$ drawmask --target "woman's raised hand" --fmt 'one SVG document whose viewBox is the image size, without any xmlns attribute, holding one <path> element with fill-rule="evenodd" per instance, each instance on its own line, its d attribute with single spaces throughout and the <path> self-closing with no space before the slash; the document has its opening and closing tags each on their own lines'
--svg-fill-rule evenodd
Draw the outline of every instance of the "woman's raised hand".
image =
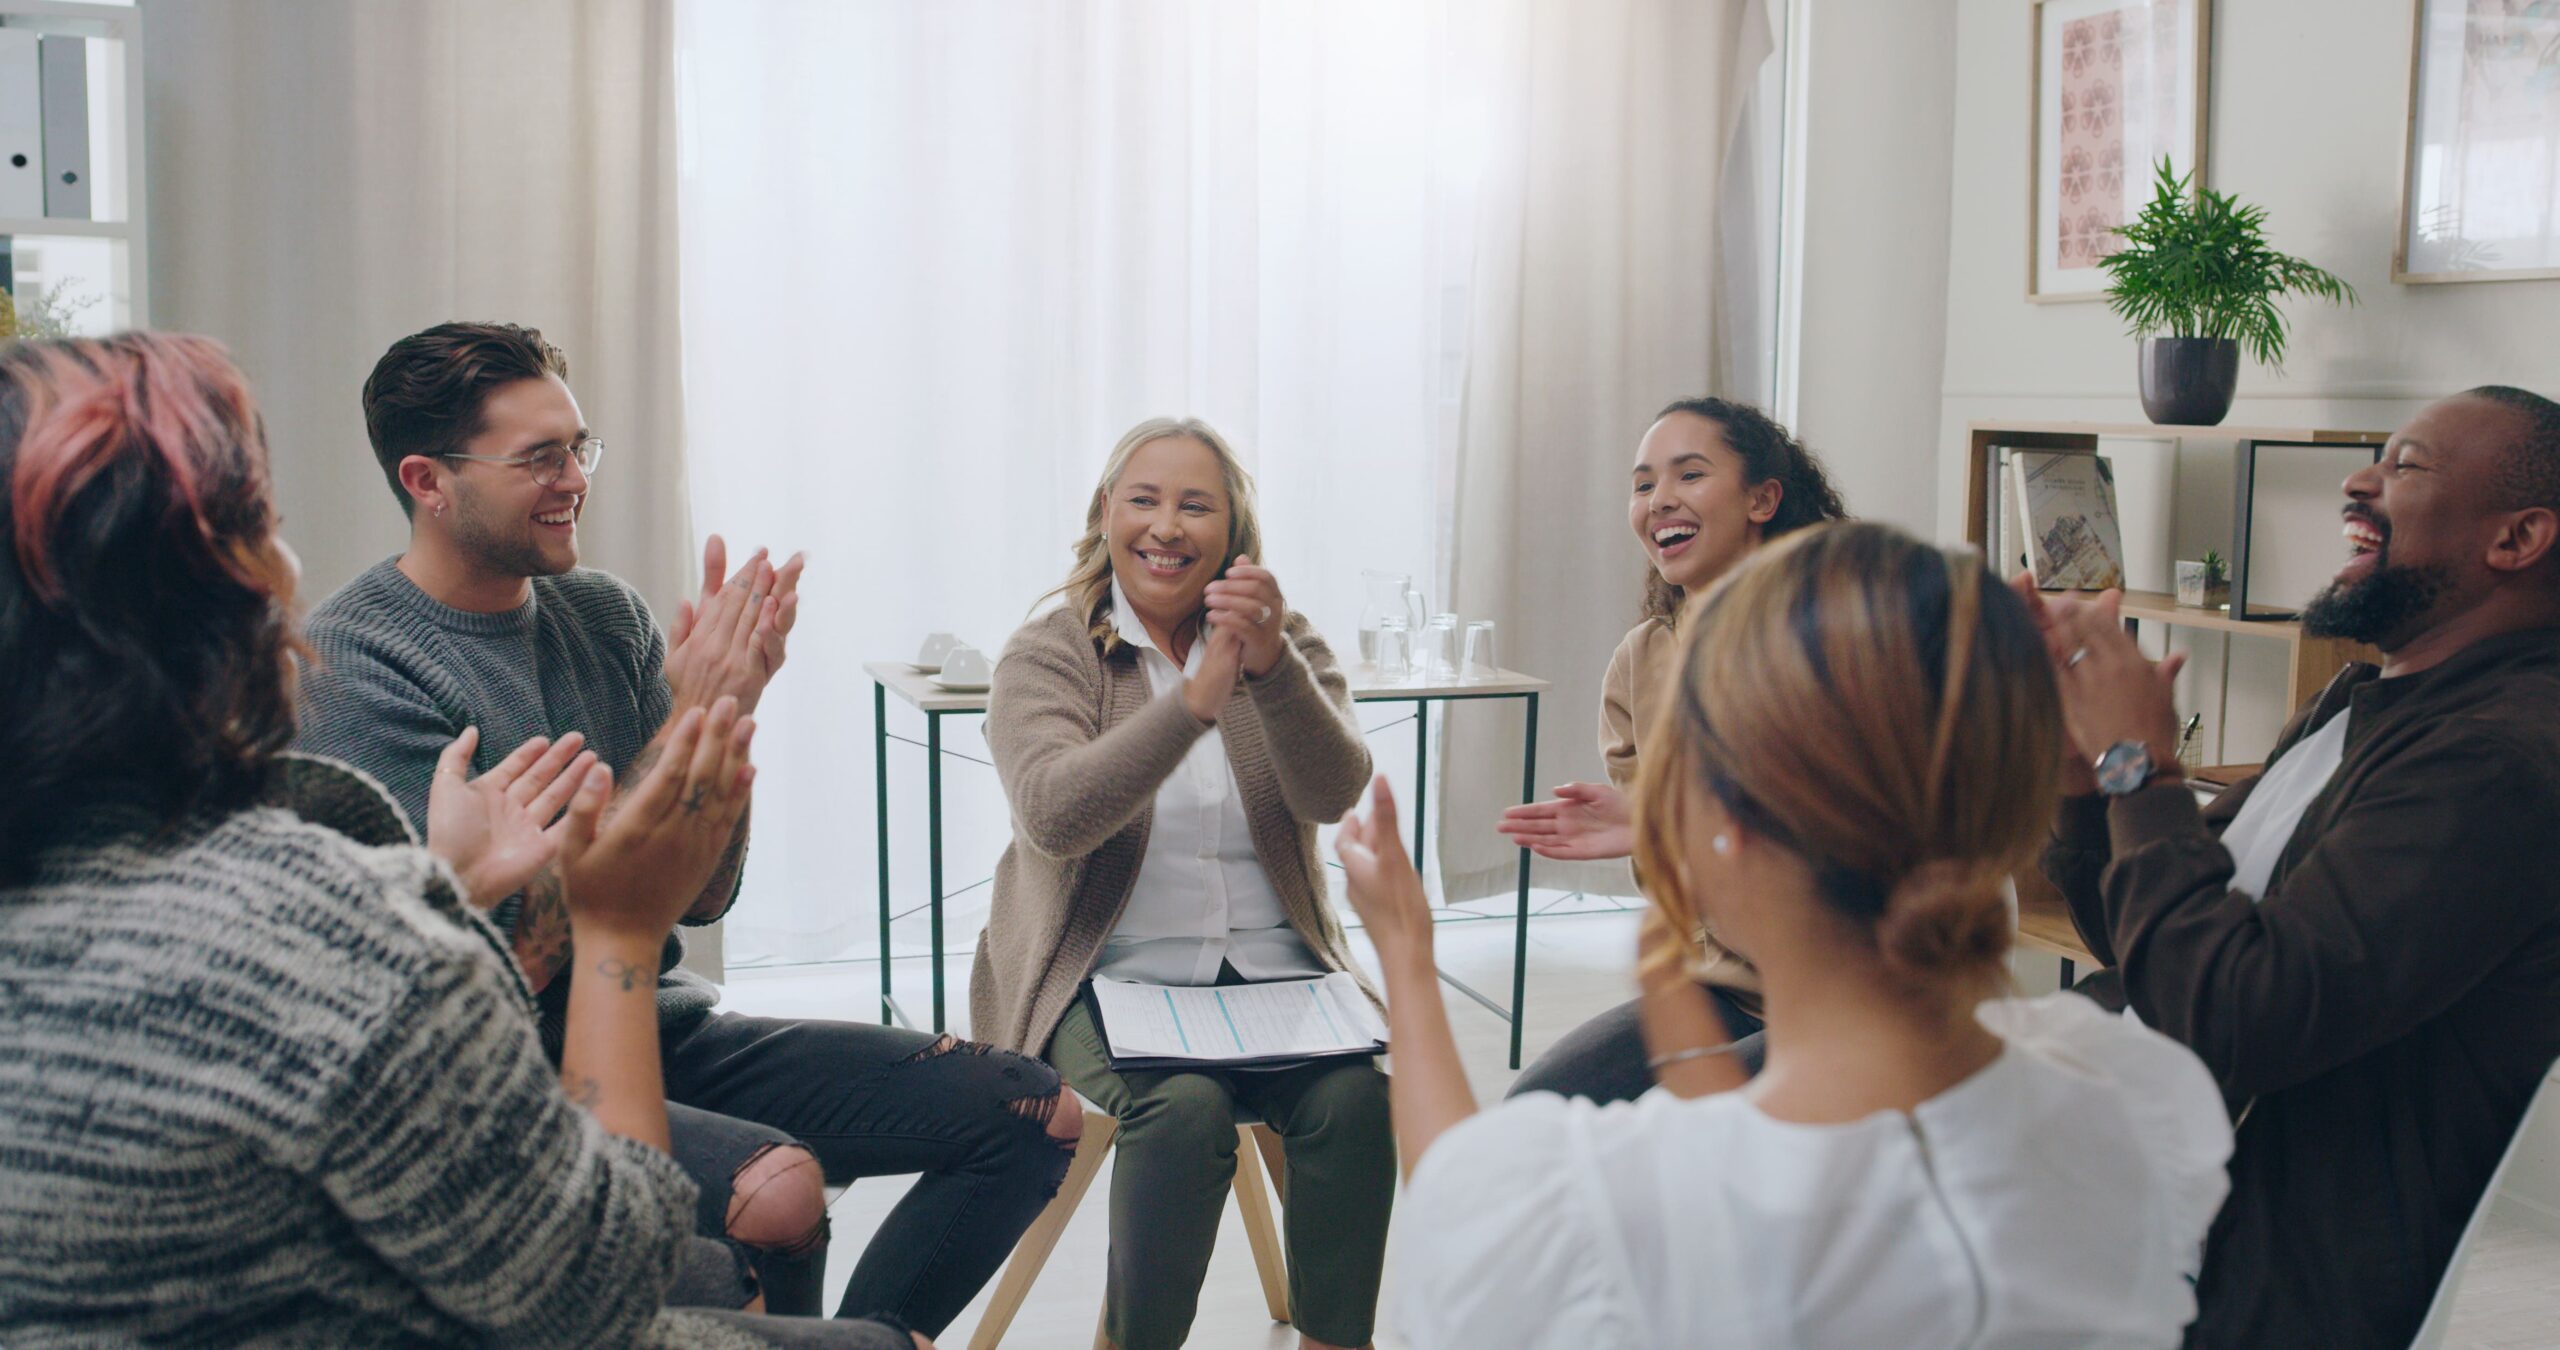
<svg viewBox="0 0 2560 1350">
<path fill-rule="evenodd" d="M 1402 843 L 1394 797 L 1383 774 L 1373 780 L 1370 810 L 1365 817 L 1356 812 L 1342 820 L 1334 843 L 1347 878 L 1349 899 L 1390 978 L 1411 973 L 1418 960 L 1423 978 L 1428 979 L 1433 945 L 1432 919 L 1425 888 Z"/>
<path fill-rule="evenodd" d="M 1207 624 L 1212 632 L 1231 632 L 1240 642 L 1242 670 L 1256 678 L 1267 675 L 1277 663 L 1284 647 L 1286 604 L 1274 575 L 1245 555 L 1237 555 L 1221 579 L 1210 582 L 1203 593 Z"/>
<path fill-rule="evenodd" d="M 556 857 L 567 825 L 560 813 L 597 759 L 593 752 L 582 752 L 584 736 L 573 731 L 554 742 L 546 737 L 530 738 L 484 775 L 470 779 L 467 772 L 480 738 L 476 727 L 469 727 L 442 751 L 430 788 L 427 816 L 428 848 L 454 868 L 470 904 L 485 910 L 521 889 Z"/>
<path fill-rule="evenodd" d="M 1210 624 L 1197 640 L 1205 644 L 1199 668 L 1186 679 L 1182 693 L 1186 706 L 1196 719 L 1204 723 L 1213 723 L 1234 689 L 1243 670 L 1243 646 L 1240 638 L 1226 628 Z"/>
<path fill-rule="evenodd" d="M 1505 809 L 1496 827 L 1516 844 L 1546 858 L 1560 860 L 1610 859 L 1630 856 L 1633 844 L 1631 809 L 1623 792 L 1604 783 L 1570 782 L 1556 787 L 1554 799 Z"/>
<path fill-rule="evenodd" d="M 568 827 L 561 838 L 561 869 L 573 925 L 595 925 L 612 932 L 662 937 L 692 903 L 729 842 L 748 801 L 754 770 L 748 758 L 755 722 L 738 714 L 738 699 L 724 695 L 707 710 L 692 707 L 681 714 L 656 761 L 637 786 L 614 805 L 611 771 L 601 764 L 589 769 L 569 806 Z"/>
</svg>

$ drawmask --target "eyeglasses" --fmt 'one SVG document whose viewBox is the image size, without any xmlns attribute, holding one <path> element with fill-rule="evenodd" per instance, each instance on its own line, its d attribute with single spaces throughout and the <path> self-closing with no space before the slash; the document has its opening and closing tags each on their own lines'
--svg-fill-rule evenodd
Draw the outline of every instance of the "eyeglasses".
<svg viewBox="0 0 2560 1350">
<path fill-rule="evenodd" d="M 437 457 L 449 459 L 520 466 L 527 469 L 535 486 L 552 487 L 564 476 L 573 458 L 583 475 L 593 475 L 597 470 L 606 445 L 600 439 L 591 437 L 570 446 L 548 445 L 523 455 L 502 457 L 447 453 Z"/>
</svg>

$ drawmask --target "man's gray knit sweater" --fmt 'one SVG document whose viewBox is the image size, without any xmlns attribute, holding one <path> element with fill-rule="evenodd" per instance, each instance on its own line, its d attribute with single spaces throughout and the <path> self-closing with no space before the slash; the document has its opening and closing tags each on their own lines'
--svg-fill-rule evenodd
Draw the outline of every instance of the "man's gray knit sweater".
<svg viewBox="0 0 2560 1350">
<path fill-rule="evenodd" d="M 454 609 L 430 598 L 390 559 L 375 565 L 321 603 L 305 626 L 319 663 L 302 680 L 298 750 L 350 763 L 387 786 L 421 837 L 425 834 L 427 797 L 438 758 L 448 743 L 472 725 L 481 731 L 472 772 L 485 772 L 531 737 L 580 732 L 622 786 L 633 763 L 671 713 L 672 695 L 664 675 L 665 639 L 639 595 L 611 574 L 587 568 L 533 580 L 527 603 L 511 611 L 487 615 Z M 684 948 L 672 933 L 664 953 L 658 999 L 662 1028 L 671 1032 L 705 1015 L 717 1000 L 717 988 L 676 966 Z M 571 976 L 565 968 L 540 996 L 545 1044 L 557 1051 Z M 512 897 L 490 915 L 510 938 L 517 905 Z"/>
</svg>

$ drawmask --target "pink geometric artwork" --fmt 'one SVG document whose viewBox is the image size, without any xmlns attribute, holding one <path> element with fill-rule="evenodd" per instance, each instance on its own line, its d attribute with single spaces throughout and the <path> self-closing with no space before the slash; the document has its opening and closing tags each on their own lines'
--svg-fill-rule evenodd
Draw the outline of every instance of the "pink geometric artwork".
<svg viewBox="0 0 2560 1350">
<path fill-rule="evenodd" d="M 2131 217 L 2127 177 L 2132 174 L 2137 195 L 2146 195 L 2152 165 L 2169 146 L 2178 120 L 2178 38 L 2183 0 L 2137 0 L 2123 8 L 2065 21 L 2060 36 L 2059 197 L 2054 222 L 2058 237 L 2057 269 L 2090 269 L 2121 245 L 2113 230 Z"/>
</svg>

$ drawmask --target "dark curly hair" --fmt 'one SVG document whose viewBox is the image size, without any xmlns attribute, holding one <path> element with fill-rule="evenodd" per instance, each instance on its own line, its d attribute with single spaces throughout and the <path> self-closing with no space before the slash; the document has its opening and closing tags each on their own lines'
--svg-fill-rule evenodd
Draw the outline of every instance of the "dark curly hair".
<svg viewBox="0 0 2560 1350">
<path fill-rule="evenodd" d="M 1684 412 L 1716 423 L 1726 444 L 1742 461 L 1746 486 L 1777 481 L 1782 495 L 1775 515 L 1761 527 L 1764 543 L 1807 526 L 1850 518 L 1819 460 L 1782 426 L 1756 407 L 1715 397 L 1681 398 L 1662 409 L 1653 421 Z M 1647 565 L 1642 612 L 1645 617 L 1661 620 L 1667 626 L 1675 625 L 1686 593 Z"/>
<path fill-rule="evenodd" d="M 415 502 L 399 479 L 399 463 L 411 456 L 437 457 L 461 452 L 483 428 L 483 413 L 490 394 L 509 383 L 548 376 L 568 379 L 566 356 L 536 329 L 503 323 L 447 322 L 398 340 L 381 357 L 363 387 L 362 399 L 369 439 L 381 468 L 405 515 L 414 516 Z"/>
<path fill-rule="evenodd" d="M 0 879 L 15 878 L 56 828 L 106 801 L 143 807 L 164 827 L 196 812 L 235 809 L 252 799 L 295 732 L 291 690 L 302 649 L 291 614 L 294 567 L 276 540 L 264 430 L 243 378 L 217 343 L 198 337 L 133 332 L 102 339 L 16 342 L 0 353 L 0 622 L 0 796 Z"/>
</svg>

